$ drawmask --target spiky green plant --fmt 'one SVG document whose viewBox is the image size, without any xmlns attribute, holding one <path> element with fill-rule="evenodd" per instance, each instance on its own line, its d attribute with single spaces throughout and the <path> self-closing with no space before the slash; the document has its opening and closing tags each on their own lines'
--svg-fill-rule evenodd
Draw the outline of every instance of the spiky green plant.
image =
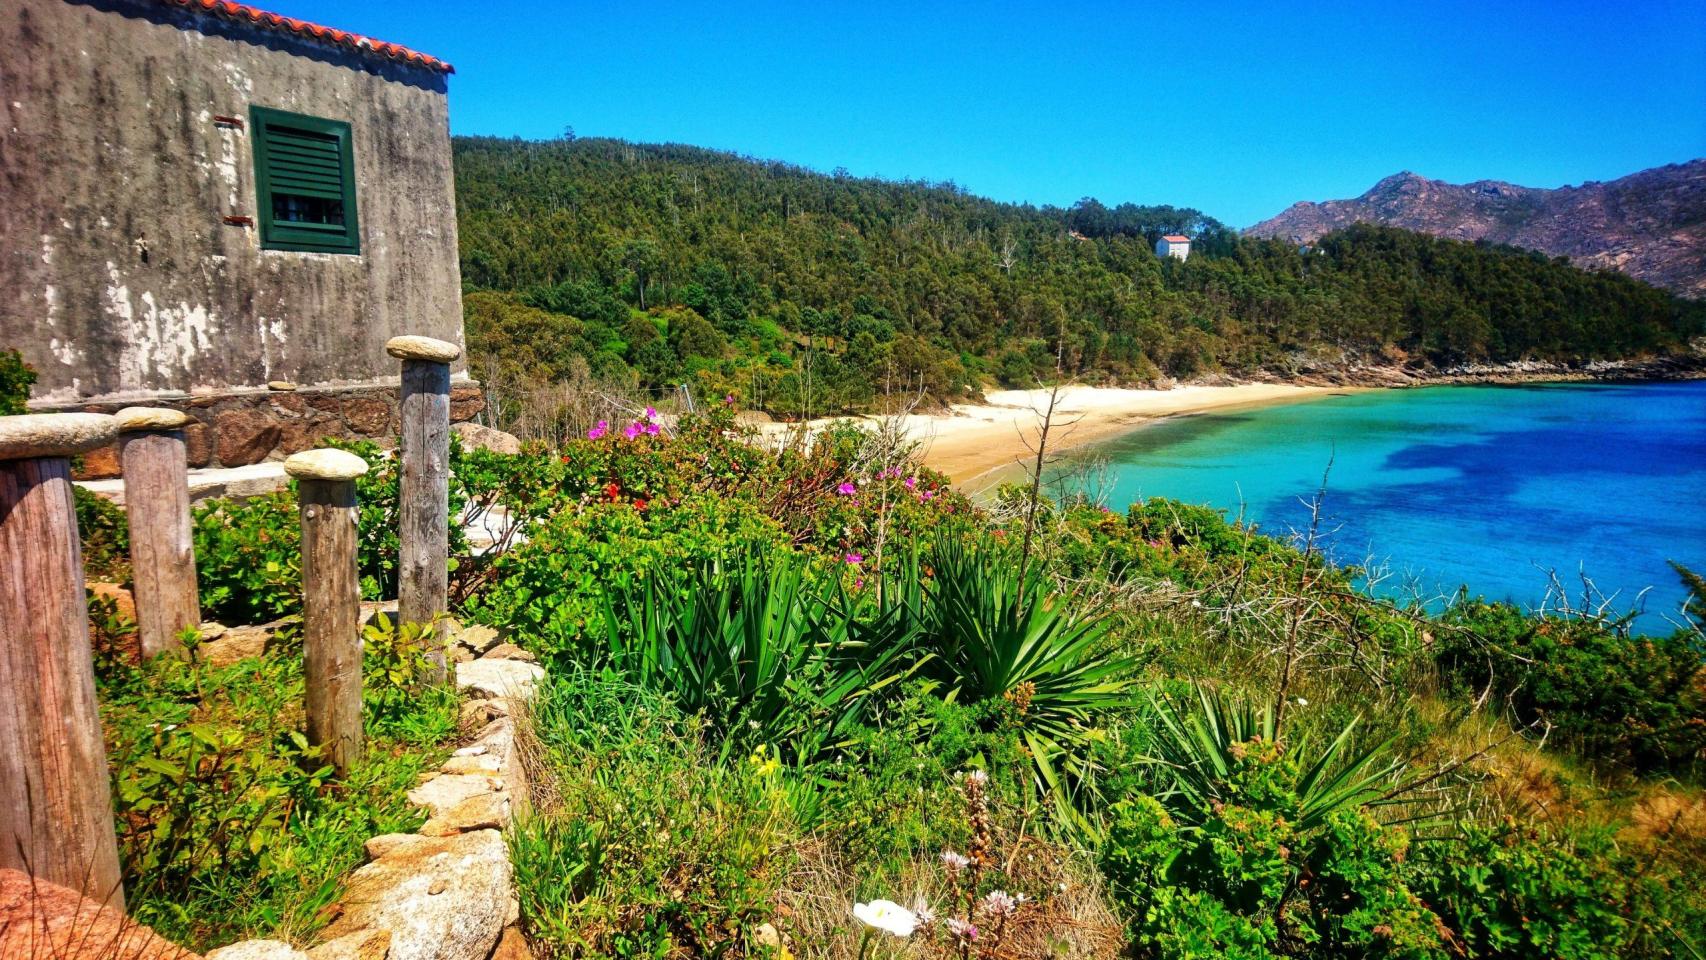
<svg viewBox="0 0 1706 960">
<path fill-rule="evenodd" d="M 807 560 L 784 552 L 769 556 L 754 550 L 726 564 L 715 562 L 696 567 L 680 577 L 654 576 L 628 589 L 605 592 L 603 654 L 640 684 L 669 693 L 687 713 L 703 713 L 711 730 L 723 737 L 735 732 L 762 742 L 790 745 L 802 759 L 839 740 L 860 720 L 877 693 L 906 674 L 916 624 L 895 606 L 870 616 L 869 604 L 850 596 L 835 577 L 814 574 Z"/>
<path fill-rule="evenodd" d="M 1156 693 L 1151 699 L 1153 761 L 1162 769 L 1166 787 L 1158 797 L 1173 816 L 1187 823 L 1197 823 L 1231 792 L 1231 780 L 1245 751 L 1275 745 L 1278 738 L 1273 708 L 1226 699 L 1208 688 L 1198 686 L 1194 697 L 1174 699 Z M 1390 739 L 1354 751 L 1350 745 L 1359 720 L 1353 719 L 1329 741 L 1318 746 L 1307 737 L 1279 745 L 1301 807 L 1300 832 L 1314 829 L 1340 810 L 1397 801 L 1393 793 L 1406 765 L 1392 755 Z"/>
<path fill-rule="evenodd" d="M 1039 786 L 1058 795 L 1092 783 L 1093 768 L 1088 748 L 1101 712 L 1128 705 L 1132 661 L 1100 649 L 1110 623 L 1101 610 L 1080 608 L 1065 597 L 1048 595 L 1041 577 L 1024 576 L 989 544 L 976 548 L 942 540 L 930 556 L 935 575 L 925 604 L 927 669 L 939 674 L 952 691 L 969 701 L 1003 697 L 1013 704 L 1024 740 L 1035 759 Z"/>
</svg>

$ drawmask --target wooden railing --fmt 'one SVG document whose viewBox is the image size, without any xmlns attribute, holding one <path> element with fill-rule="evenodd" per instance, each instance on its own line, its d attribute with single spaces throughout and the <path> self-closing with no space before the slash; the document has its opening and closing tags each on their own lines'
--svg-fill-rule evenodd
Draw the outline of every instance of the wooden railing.
<svg viewBox="0 0 1706 960">
<path fill-rule="evenodd" d="M 124 901 L 102 730 L 98 714 L 70 457 L 119 441 L 130 535 L 134 594 L 142 656 L 183 655 L 183 633 L 200 625 L 181 412 L 129 407 L 115 416 L 77 413 L 0 417 L 0 864 L 81 892 L 92 899 L 122 908 Z M 344 450 L 313 450 L 293 455 L 284 466 L 298 484 L 302 539 L 303 622 L 307 736 L 341 775 L 361 758 L 363 735 L 355 482 L 368 465 Z M 418 337 L 398 337 L 387 348 L 402 361 L 400 621 L 433 625 L 440 640 L 447 605 L 449 365 L 461 352 L 454 344 Z M 425 681 L 442 684 L 448 680 L 441 641 Z"/>
</svg>

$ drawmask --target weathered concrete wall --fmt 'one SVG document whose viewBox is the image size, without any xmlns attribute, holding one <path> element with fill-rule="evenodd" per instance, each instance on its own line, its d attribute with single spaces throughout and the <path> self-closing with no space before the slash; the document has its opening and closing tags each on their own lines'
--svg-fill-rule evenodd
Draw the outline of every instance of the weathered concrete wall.
<svg viewBox="0 0 1706 960">
<path fill-rule="evenodd" d="M 39 373 L 34 406 L 220 393 L 280 380 L 309 385 L 396 383 L 398 364 L 383 351 L 389 337 L 415 333 L 463 343 L 448 115 L 444 75 L 144 0 L 6 0 L 0 11 L 0 348 L 18 348 Z M 347 121 L 352 125 L 361 255 L 261 251 L 257 227 L 223 224 L 225 215 L 257 217 L 251 130 L 215 122 L 218 115 L 248 119 L 251 104 Z"/>
</svg>

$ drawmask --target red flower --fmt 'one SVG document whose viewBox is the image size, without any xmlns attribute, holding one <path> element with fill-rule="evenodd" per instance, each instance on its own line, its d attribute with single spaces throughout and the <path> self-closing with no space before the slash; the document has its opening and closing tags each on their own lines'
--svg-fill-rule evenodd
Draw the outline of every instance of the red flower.
<svg viewBox="0 0 1706 960">
<path fill-rule="evenodd" d="M 635 509 L 639 511 L 642 511 L 646 510 L 648 503 L 645 499 L 637 498 L 633 502 Z"/>
<path fill-rule="evenodd" d="M 619 496 L 620 492 L 620 487 L 618 483 L 614 482 L 610 482 L 604 487 L 607 497 L 614 502 Z"/>
</svg>

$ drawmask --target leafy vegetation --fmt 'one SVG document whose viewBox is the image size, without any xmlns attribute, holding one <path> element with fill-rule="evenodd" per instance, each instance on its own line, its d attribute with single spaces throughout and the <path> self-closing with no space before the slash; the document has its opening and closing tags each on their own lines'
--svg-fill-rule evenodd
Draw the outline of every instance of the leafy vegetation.
<svg viewBox="0 0 1706 960">
<path fill-rule="evenodd" d="M 362 844 L 373 834 L 414 831 L 425 818 L 403 796 L 449 752 L 439 747 L 456 733 L 456 696 L 444 690 L 410 690 L 386 661 L 412 654 L 395 650 L 396 630 L 373 630 L 365 674 L 366 759 L 340 780 L 301 734 L 304 691 L 300 651 L 283 642 L 267 655 L 220 667 L 164 656 L 140 666 L 109 660 L 98 677 L 129 913 L 175 941 L 199 949 L 257 933 L 306 938 L 332 918 L 325 910 L 336 901 L 344 878 L 365 860 Z"/>
<path fill-rule="evenodd" d="M 1614 273 L 1587 273 L 1537 254 L 1359 224 L 1307 247 L 1240 237 L 1197 210 L 1081 201 L 1067 209 L 1000 204 L 970 195 L 955 185 L 853 178 L 680 145 L 644 145 L 597 139 L 543 142 L 460 137 L 454 143 L 467 327 L 471 352 L 505 422 L 532 428 L 544 398 L 532 385 L 585 390 L 598 383 L 661 389 L 687 383 L 703 399 L 735 393 L 750 406 L 788 417 L 868 408 L 892 394 L 949 401 L 987 380 L 1026 388 L 1058 368 L 1091 381 L 1138 382 L 1226 373 L 1288 375 L 1360 362 L 1443 366 L 1470 361 L 1567 360 L 1640 356 L 1673 350 L 1706 330 L 1706 308 Z M 1192 257 L 1183 263 L 1153 255 L 1156 237 L 1175 231 L 1195 236 Z"/>
<path fill-rule="evenodd" d="M 1478 698 L 1457 673 L 1462 642 L 1520 672 L 1530 655 L 1501 652 L 1512 634 L 1468 600 L 1442 616 L 1371 600 L 1354 591 L 1356 572 L 1197 508 L 1153 500 L 1116 515 L 1087 502 L 1043 503 L 1024 581 L 1018 572 L 1024 517 L 1010 490 L 986 512 L 948 493 L 924 498 L 934 482 L 874 439 L 832 434 L 813 447 L 760 455 L 738 441 L 723 409 L 667 435 L 579 440 L 512 458 L 481 458 L 473 503 L 490 494 L 527 517 L 527 540 L 488 562 L 468 610 L 546 658 L 557 675 L 532 719 L 535 815 L 512 838 L 527 929 L 545 956 L 764 955 L 854 956 L 878 942 L 907 957 L 1036 955 L 1198 957 L 1664 956 L 1696 948 L 1706 927 L 1706 904 L 1684 879 L 1703 865 L 1697 753 L 1666 755 L 1672 782 L 1649 780 L 1622 741 L 1540 736 L 1519 700 Z M 1566 621 L 1601 685 L 1624 689 L 1625 707 L 1679 717 L 1699 707 L 1644 678 L 1680 668 L 1695 628 L 1674 638 L 1621 638 L 1615 624 L 1583 618 Z M 851 918 L 852 902 L 890 898 L 920 921 L 903 942 Z M 1512 613 L 1534 631 L 1563 628 L 1565 620 Z M 878 550 L 899 522 L 915 546 Z M 1293 664 L 1281 668 L 1273 650 L 1295 635 Z M 1642 810 L 1656 797 L 1671 797 L 1668 820 Z M 978 803 L 968 806 L 968 770 L 979 778 Z M 1632 880 L 1625 856 L 1650 862 Z"/>
<path fill-rule="evenodd" d="M 541 956 L 858 956 L 878 942 L 903 957 L 1654 957 L 1697 954 L 1706 940 L 1706 902 L 1692 881 L 1706 867 L 1700 597 L 1669 636 L 1630 637 L 1627 619 L 1538 615 L 1465 597 L 1442 614 L 1373 600 L 1356 591 L 1358 572 L 1200 508 L 1153 499 L 1118 514 L 1084 500 L 1033 503 L 1012 487 L 977 507 L 882 438 L 844 429 L 771 453 L 745 443 L 726 403 L 668 419 L 618 405 L 580 438 L 511 455 L 456 453 L 457 508 L 497 526 L 495 547 L 476 556 L 458 541 L 451 572 L 460 613 L 539 655 L 554 672 L 521 731 L 530 771 L 532 811 L 509 835 L 525 928 Z M 302 679 L 287 631 L 264 658 L 219 669 L 173 659 L 129 666 L 124 619 L 110 598 L 91 601 L 127 879 L 136 915 L 189 944 L 212 945 L 249 930 L 311 938 L 368 835 L 417 823 L 401 796 L 454 730 L 454 703 L 412 689 L 425 634 L 381 619 L 368 629 L 367 704 L 375 750 L 363 767 L 335 785 L 296 731 Z M 196 520 L 205 607 L 242 622 L 271 619 L 296 609 L 295 508 L 289 492 L 201 510 Z M 86 504 L 90 564 L 122 557 L 123 514 Z M 395 469 L 373 460 L 362 527 L 394 528 Z M 394 581 L 394 545 L 377 533 L 362 542 L 364 592 L 380 596 Z"/>
<path fill-rule="evenodd" d="M 204 616 L 231 625 L 265 623 L 301 611 L 300 523 L 293 483 L 288 490 L 242 500 L 212 500 L 194 510 L 193 533 L 199 586 Z M 367 473 L 357 480 L 358 565 L 363 599 L 373 600 L 397 596 L 400 463 L 370 442 L 334 444 L 358 454 L 370 465 Z M 449 531 L 452 554 L 463 551 L 466 536 L 460 526 Z M 465 494 L 460 483 L 452 485 L 451 510 L 461 511 Z M 452 469 L 461 463 L 460 446 L 452 446 Z"/>
<path fill-rule="evenodd" d="M 1645 771 L 1687 770 L 1706 756 L 1706 646 L 1698 632 L 1682 630 L 1663 636 L 1630 637 L 1622 630 L 1589 620 L 1527 616 L 1511 605 L 1469 602 L 1459 605 L 1446 617 L 1449 625 L 1466 628 L 1445 633 L 1436 655 L 1444 671 L 1461 685 L 1463 697 L 1485 692 L 1505 699 L 1520 721 L 1550 723 L 1562 737 L 1587 752 Z"/>
<path fill-rule="evenodd" d="M 0 349 L 0 416 L 24 414 L 31 387 L 37 379 L 36 371 L 23 361 L 21 354 L 17 350 Z"/>
</svg>

